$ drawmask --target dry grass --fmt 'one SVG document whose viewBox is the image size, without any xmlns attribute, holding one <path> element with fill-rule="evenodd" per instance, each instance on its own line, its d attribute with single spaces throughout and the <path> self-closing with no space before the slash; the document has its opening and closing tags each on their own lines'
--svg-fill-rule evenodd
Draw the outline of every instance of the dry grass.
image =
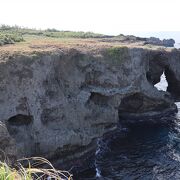
<svg viewBox="0 0 180 180">
<path fill-rule="evenodd" d="M 43 158 L 38 157 L 34 157 L 32 158 L 22 159 L 18 161 L 18 164 L 16 168 L 12 168 L 10 167 L 5 163 L 0 162 L 0 180 L 43 180 L 47 179 L 60 180 L 72 180 L 72 174 L 66 171 L 63 171 L 55 169 L 51 163 L 47 160 Z M 23 167 L 21 163 L 23 161 L 27 161 L 28 163 L 28 167 L 26 168 Z M 49 168 L 37 168 L 41 166 L 45 165 Z"/>
<path fill-rule="evenodd" d="M 67 50 L 73 48 L 83 52 L 89 52 L 94 54 L 98 54 L 102 50 L 113 47 L 120 47 L 125 46 L 129 48 L 142 48 L 156 50 L 160 47 L 159 46 L 149 45 L 144 45 L 145 38 L 140 38 L 133 36 L 126 36 L 122 35 L 116 36 L 109 36 L 88 32 L 81 32 L 63 31 L 59 31 L 55 29 L 40 30 L 23 28 L 15 26 L 10 26 L 2 25 L 0 28 L 0 33 L 5 34 L 10 34 L 21 35 L 24 41 L 19 42 L 14 44 L 10 44 L 4 45 L 0 47 L 0 55 L 4 57 L 18 53 L 23 54 L 23 53 L 28 54 L 32 54 L 35 52 L 51 52 L 59 50 Z"/>
<path fill-rule="evenodd" d="M 3 45 L 5 46 L 0 46 L 0 60 L 2 61 L 3 59 L 8 57 L 12 55 L 21 54 L 29 55 L 39 53 L 53 52 L 61 50 L 63 51 L 67 51 L 70 49 L 75 49 L 81 52 L 87 52 L 93 54 L 98 55 L 102 50 L 114 47 L 125 47 L 125 46 L 129 48 L 141 48 L 145 49 L 158 50 L 160 46 L 145 46 L 141 44 L 136 43 L 132 43 L 115 41 L 109 41 L 105 39 L 97 38 L 96 39 L 92 38 L 85 39 L 75 38 L 56 38 L 48 37 L 34 36 L 36 35 L 30 36 L 29 35 L 22 38 L 26 41 L 13 44 Z M 167 48 L 162 48 L 167 51 L 171 51 L 173 49 Z"/>
</svg>

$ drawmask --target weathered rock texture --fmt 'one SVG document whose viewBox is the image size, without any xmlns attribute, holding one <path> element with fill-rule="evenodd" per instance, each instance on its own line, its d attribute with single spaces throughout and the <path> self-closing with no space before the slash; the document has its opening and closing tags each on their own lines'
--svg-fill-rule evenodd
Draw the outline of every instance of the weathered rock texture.
<svg viewBox="0 0 180 180">
<path fill-rule="evenodd" d="M 168 91 L 174 95 L 179 97 L 179 91 L 175 88 L 180 88 L 180 51 L 167 52 L 155 51 L 136 48 L 123 48 L 111 48 L 102 50 L 98 53 L 93 54 L 72 49 L 67 51 L 58 51 L 50 53 L 31 55 L 15 55 L 9 58 L 4 59 L 0 64 L 0 120 L 5 123 L 11 137 L 15 139 L 16 143 L 18 157 L 39 156 L 43 156 L 62 161 L 78 157 L 91 150 L 93 140 L 101 136 L 106 132 L 114 128 L 119 121 L 125 123 L 137 123 L 139 116 L 152 117 L 161 115 L 176 111 L 176 107 L 169 93 L 159 91 L 152 85 L 158 82 L 164 69 L 169 83 Z M 153 119 L 154 122 L 158 122 L 158 119 Z M 144 121 L 149 121 L 145 117 Z"/>
<path fill-rule="evenodd" d="M 180 99 L 180 55 L 179 50 L 174 49 L 174 50 L 170 52 L 164 51 L 158 51 L 154 54 L 155 55 L 150 57 L 151 60 L 149 62 L 149 70 L 147 73 L 147 77 L 150 83 L 155 84 L 159 82 L 160 80 L 160 76 L 164 71 L 168 84 L 168 86 L 167 91 L 174 97 L 175 101 L 179 101 Z"/>
<path fill-rule="evenodd" d="M 1 122 L 0 123 L 0 144 L 1 142 L 0 147 L 1 147 L 0 152 L 0 160 L 1 160 L 9 164 L 13 164 L 15 161 L 17 156 L 15 140 L 11 137 L 6 127 L 6 125 Z"/>
<path fill-rule="evenodd" d="M 159 38 L 151 37 L 146 39 L 145 44 L 149 44 L 161 46 L 170 47 L 174 47 L 175 41 L 172 39 L 166 39 L 160 40 Z"/>
</svg>

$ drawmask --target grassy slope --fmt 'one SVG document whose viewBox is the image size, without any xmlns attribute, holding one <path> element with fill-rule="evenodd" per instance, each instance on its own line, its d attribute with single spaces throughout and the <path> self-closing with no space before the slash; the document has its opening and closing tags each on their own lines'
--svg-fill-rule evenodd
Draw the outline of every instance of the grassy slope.
<svg viewBox="0 0 180 180">
<path fill-rule="evenodd" d="M 95 33 L 91 32 L 73 31 L 61 31 L 54 29 L 38 30 L 34 29 L 22 28 L 17 26 L 13 26 L 1 25 L 0 28 L 0 40 L 6 44 L 11 44 L 11 43 L 23 41 L 25 36 L 33 36 L 45 38 L 48 37 L 56 39 L 61 38 L 65 38 L 86 39 L 90 38 L 94 39 L 101 38 L 112 38 L 111 43 L 113 40 L 113 38 L 115 38 L 121 41 L 133 41 L 144 40 L 143 38 L 139 38 L 134 36 L 125 36 L 122 34 L 121 34 L 117 36 L 112 36 Z"/>
<path fill-rule="evenodd" d="M 9 26 L 2 25 L 0 28 L 0 61 L 4 61 L 5 58 L 17 54 L 32 55 L 42 53 L 58 51 L 60 50 L 65 51 L 69 51 L 69 49 L 75 49 L 81 52 L 87 52 L 92 54 L 99 55 L 103 51 L 110 48 L 109 54 L 120 54 L 120 50 L 114 49 L 110 49 L 113 47 L 118 47 L 138 48 L 151 49 L 156 50 L 163 47 L 152 45 L 143 45 L 146 39 L 133 36 L 125 36 L 121 34 L 117 36 L 110 36 L 88 32 L 61 31 L 54 29 L 41 30 L 22 28 L 14 26 L 13 27 Z"/>
<path fill-rule="evenodd" d="M 55 29 L 39 30 L 32 29 L 22 28 L 15 26 L 11 27 L 11 26 L 2 25 L 1 27 L 0 25 L 0 45 L 11 44 L 15 43 L 16 42 L 20 42 L 24 40 L 23 36 L 28 35 L 32 36 L 32 35 L 41 37 L 62 38 L 96 38 L 107 37 L 107 36 L 90 32 L 82 32 L 64 31 L 60 31 Z"/>
</svg>

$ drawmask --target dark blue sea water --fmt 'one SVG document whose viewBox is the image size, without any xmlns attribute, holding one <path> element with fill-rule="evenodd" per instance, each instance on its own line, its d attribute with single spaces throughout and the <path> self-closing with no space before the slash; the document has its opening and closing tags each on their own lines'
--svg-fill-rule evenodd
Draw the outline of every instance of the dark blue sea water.
<svg viewBox="0 0 180 180">
<path fill-rule="evenodd" d="M 174 122 L 168 125 L 148 126 L 135 127 L 127 132 L 127 136 L 123 138 L 117 134 L 115 138 L 111 139 L 107 139 L 102 142 L 99 139 L 99 147 L 96 152 L 95 164 L 95 168 L 88 171 L 86 173 L 80 174 L 78 179 L 83 179 L 120 180 L 179 180 L 180 178 L 180 103 L 177 103 L 179 109 L 179 113 L 176 115 L 168 117 L 172 119 Z"/>
</svg>

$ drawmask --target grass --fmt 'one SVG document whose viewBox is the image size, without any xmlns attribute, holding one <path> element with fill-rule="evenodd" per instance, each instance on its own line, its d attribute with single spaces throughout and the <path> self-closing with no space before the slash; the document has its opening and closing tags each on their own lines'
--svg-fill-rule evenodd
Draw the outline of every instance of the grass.
<svg viewBox="0 0 180 180">
<path fill-rule="evenodd" d="M 13 43 L 24 41 L 23 37 L 21 37 L 23 36 L 17 33 L 13 33 L 1 32 L 0 30 L 0 46 L 8 44 L 15 44 Z"/>
<path fill-rule="evenodd" d="M 127 47 L 110 47 L 112 48 L 108 48 L 106 51 L 107 56 L 109 60 L 110 60 L 114 63 L 116 64 L 120 63 L 125 60 L 129 58 L 129 52 Z"/>
<path fill-rule="evenodd" d="M 156 50 L 158 48 L 153 45 L 152 47 L 144 46 L 142 42 L 144 39 L 132 36 L 126 36 L 122 35 L 114 36 L 110 36 L 89 32 L 84 32 L 78 31 L 80 32 L 70 31 L 60 31 L 55 29 L 51 29 L 41 30 L 31 29 L 14 26 L 0 25 L 0 60 L 2 60 L 9 55 L 13 56 L 15 54 L 24 54 L 28 55 L 35 54 L 38 52 L 42 53 L 46 52 L 50 52 L 62 50 L 76 49 L 82 52 L 90 52 L 94 54 L 98 54 L 105 49 L 109 49 L 106 54 L 112 61 L 112 63 L 118 64 L 123 58 L 123 56 L 128 57 L 127 49 L 117 49 L 121 46 L 127 46 L 128 48 L 132 48 L 137 47 Z M 122 51 L 122 54 L 119 53 Z M 111 48 L 114 47 L 115 49 Z"/>
<path fill-rule="evenodd" d="M 104 35 L 91 32 L 73 31 L 60 31 L 55 29 L 39 30 L 26 28 L 22 28 L 17 26 L 13 26 L 1 25 L 0 28 L 0 34 L 5 35 L 3 34 L 9 35 L 7 34 L 13 35 L 19 40 L 21 41 L 21 38 L 19 37 L 23 37 L 25 35 L 33 35 L 46 37 L 59 38 L 96 38 L 107 37 Z M 19 41 L 14 41 L 17 42 Z"/>
<path fill-rule="evenodd" d="M 0 28 L 0 46 L 6 45 L 9 44 L 14 44 L 18 42 L 21 42 L 26 41 L 26 37 L 32 38 L 33 39 L 35 37 L 40 40 L 42 39 L 51 38 L 53 42 L 53 40 L 73 38 L 78 39 L 98 38 L 106 37 L 108 37 L 107 36 L 100 34 L 90 32 L 86 32 L 78 31 L 77 32 L 73 31 L 61 31 L 54 29 L 41 30 L 25 28 L 14 26 L 1 25 Z"/>
<path fill-rule="evenodd" d="M 18 161 L 18 166 L 15 168 L 13 168 L 7 165 L 6 163 L 0 162 L 0 180 L 41 180 L 49 178 L 49 179 L 58 180 L 72 180 L 72 176 L 69 172 L 65 171 L 62 171 L 55 169 L 49 161 L 43 158 L 38 157 L 34 157 L 34 158 L 25 159 L 21 160 Z M 27 161 L 28 163 L 28 167 L 26 168 L 24 168 L 20 162 L 22 162 L 23 161 Z M 49 167 L 50 168 L 37 168 L 40 166 L 42 167 L 42 165 L 45 165 Z"/>
<path fill-rule="evenodd" d="M 18 31 L 18 28 L 14 27 L 7 26 L 3 25 L 1 25 L 0 28 L 0 46 L 8 44 L 15 44 L 13 43 L 24 41 L 23 37 L 21 32 Z"/>
</svg>

